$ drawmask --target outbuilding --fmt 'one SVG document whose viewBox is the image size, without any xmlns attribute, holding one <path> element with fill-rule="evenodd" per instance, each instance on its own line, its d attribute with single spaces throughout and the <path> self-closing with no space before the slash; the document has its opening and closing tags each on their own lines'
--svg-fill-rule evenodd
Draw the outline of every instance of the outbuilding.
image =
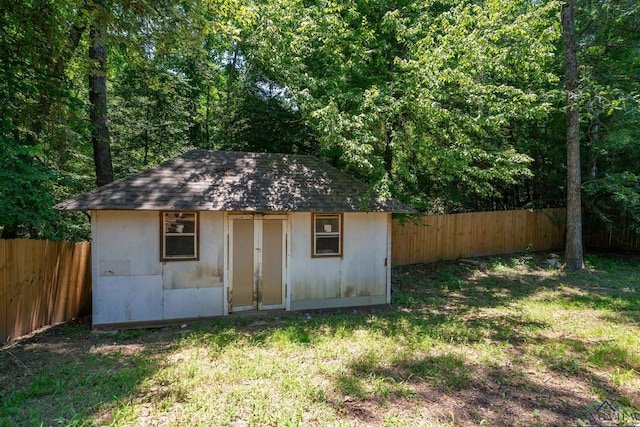
<svg viewBox="0 0 640 427">
<path fill-rule="evenodd" d="M 391 214 L 413 211 L 395 199 L 382 200 L 372 195 L 367 185 L 312 156 L 284 154 L 195 150 L 132 176 L 114 182 L 56 205 L 56 209 L 89 211 L 91 219 L 93 327 L 113 327 L 219 316 L 250 310 L 307 310 L 390 304 Z"/>
</svg>

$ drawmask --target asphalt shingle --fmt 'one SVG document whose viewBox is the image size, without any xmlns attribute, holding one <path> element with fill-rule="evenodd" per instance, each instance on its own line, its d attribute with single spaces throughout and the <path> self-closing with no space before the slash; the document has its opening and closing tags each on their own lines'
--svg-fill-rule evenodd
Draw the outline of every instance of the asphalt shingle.
<svg viewBox="0 0 640 427">
<path fill-rule="evenodd" d="M 221 151 L 193 150 L 183 155 L 141 172 L 114 182 L 58 204 L 55 208 L 61 210 L 183 210 L 228 211 L 283 212 L 297 211 L 310 212 L 350 212 L 361 211 L 384 212 L 414 212 L 411 208 L 393 198 L 382 200 L 370 194 L 368 186 L 364 183 L 312 156 L 302 155 Z"/>
</svg>

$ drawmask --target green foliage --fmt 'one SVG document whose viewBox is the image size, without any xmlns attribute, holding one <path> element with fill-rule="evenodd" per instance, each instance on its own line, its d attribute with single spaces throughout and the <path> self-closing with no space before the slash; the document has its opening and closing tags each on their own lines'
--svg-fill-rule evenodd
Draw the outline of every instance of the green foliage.
<svg viewBox="0 0 640 427">
<path fill-rule="evenodd" d="M 3 234 L 78 239 L 88 234 L 84 214 L 56 215 L 50 208 L 56 202 L 94 186 L 87 88 L 87 29 L 96 18 L 106 24 L 108 113 L 115 175 L 122 177 L 194 148 L 306 153 L 317 155 L 364 181 L 383 196 L 396 196 L 429 213 L 564 205 L 566 159 L 558 1 L 494 0 L 471 1 L 355 0 L 340 2 L 285 0 L 277 2 L 229 0 L 62 2 L 31 0 L 18 2 L 2 1 L 3 25 L 0 31 L 0 134 L 2 141 Z M 634 2 L 578 1 L 576 23 L 579 37 L 581 136 L 586 207 L 609 224 L 621 223 L 615 215 L 623 212 L 637 229 L 638 215 L 640 60 L 638 32 L 639 6 Z"/>
<path fill-rule="evenodd" d="M 242 151 L 270 152 L 308 154 L 317 154 L 317 142 L 312 128 L 303 121 L 301 112 L 292 105 L 284 89 L 270 84 L 265 81 L 249 77 L 242 87 L 236 91 L 236 100 L 228 115 L 225 130 L 227 136 L 218 143 L 220 148 Z"/>
<path fill-rule="evenodd" d="M 175 156 L 187 148 L 193 145 L 190 140 L 190 125 L 192 118 L 189 108 L 190 87 L 184 78 L 177 78 L 155 61 L 144 58 L 130 60 L 120 65 L 118 74 L 114 79 L 113 92 L 111 98 L 111 127 L 112 131 L 115 174 L 119 177 L 126 176 Z"/>
<path fill-rule="evenodd" d="M 60 168 L 68 166 L 67 159 L 72 158 L 79 148 L 79 136 L 83 129 L 77 124 L 83 115 L 69 86 L 65 72 L 79 42 L 81 20 L 72 13 L 73 1 L 66 6 L 56 3 L 37 1 L 2 2 L 3 24 L 0 33 L 0 68 L 3 74 L 0 80 L 0 196 L 0 235 L 3 239 L 20 237 L 62 239 L 74 237 L 66 231 L 76 227 L 73 222 L 64 221 L 52 208 L 58 196 L 64 197 L 70 194 L 62 188 L 77 169 L 67 168 L 63 173 Z"/>
<path fill-rule="evenodd" d="M 536 124 L 550 116 L 559 97 L 556 74 L 550 72 L 559 31 L 552 2 L 533 6 L 526 2 L 511 2 L 507 8 L 501 2 L 485 2 L 482 6 L 469 3 L 372 2 L 312 3 L 290 1 L 264 5 L 261 15 L 273 17 L 257 28 L 256 40 L 250 38 L 248 59 L 268 68 L 267 73 L 290 90 L 292 99 L 318 133 L 324 157 L 354 174 L 368 180 L 374 189 L 408 199 L 430 211 L 448 211 L 496 207 L 497 201 L 512 206 L 531 203 L 531 197 L 515 195 L 531 176 L 532 156 L 525 151 L 537 130 Z M 259 50 L 265 39 L 280 52 L 270 64 Z"/>
<path fill-rule="evenodd" d="M 582 88 L 580 99 L 582 112 L 581 125 L 585 130 L 583 139 L 586 150 L 583 159 L 584 171 L 588 174 L 584 181 L 585 207 L 610 229 L 625 228 L 631 232 L 640 233 L 640 99 L 640 34 L 637 29 L 640 22 L 640 6 L 634 2 L 596 1 L 582 2 L 578 18 L 581 34 L 579 58 L 581 64 Z"/>
<path fill-rule="evenodd" d="M 553 2 L 528 7 L 525 2 L 485 2 L 483 6 L 458 2 L 445 12 L 432 17 L 430 31 L 416 46 L 414 68 L 419 80 L 420 104 L 424 110 L 423 122 L 428 126 L 422 132 L 426 137 L 417 156 L 420 166 L 417 182 L 421 186 L 435 189 L 432 198 L 437 198 L 436 210 L 454 210 L 499 208 L 505 205 L 517 206 L 533 202 L 523 184 L 532 178 L 531 167 L 537 153 L 527 150 L 540 122 L 548 119 L 559 96 L 555 89 L 558 77 L 547 71 L 552 64 L 558 32 Z"/>
<path fill-rule="evenodd" d="M 624 172 L 615 174 L 607 174 L 602 178 L 589 181 L 584 185 L 584 191 L 587 197 L 585 201 L 586 208 L 611 230 L 627 230 L 640 236 L 640 177 L 630 172 Z"/>
<path fill-rule="evenodd" d="M 45 237 L 50 238 L 54 235 L 50 224 L 58 218 L 51 207 L 53 200 L 51 190 L 55 181 L 55 176 L 51 170 L 43 166 L 37 155 L 37 149 L 33 147 L 18 147 L 9 145 L 12 141 L 3 138 L 0 142 L 0 162 L 3 166 L 0 170 L 0 238 L 16 238 L 21 237 L 40 238 Z"/>
</svg>

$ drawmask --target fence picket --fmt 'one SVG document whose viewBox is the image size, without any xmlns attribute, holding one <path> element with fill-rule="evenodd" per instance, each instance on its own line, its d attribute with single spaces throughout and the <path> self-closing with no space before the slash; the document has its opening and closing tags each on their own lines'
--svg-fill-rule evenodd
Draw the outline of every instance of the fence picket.
<svg viewBox="0 0 640 427">
<path fill-rule="evenodd" d="M 419 224 L 411 223 L 400 224 L 399 219 L 392 222 L 392 265 L 400 265 L 468 257 L 492 255 L 524 251 L 529 247 L 535 250 L 544 250 L 559 249 L 562 244 L 564 232 L 564 209 L 547 209 L 538 211 L 525 210 L 467 213 L 431 216 L 424 216 Z"/>
<path fill-rule="evenodd" d="M 53 242 L 23 239 L 0 240 L 0 342 L 16 338 L 42 326 L 68 320 L 90 311 L 90 243 L 75 243 Z"/>
<path fill-rule="evenodd" d="M 15 257 L 15 240 L 8 240 L 6 247 L 6 258 L 7 268 L 6 272 L 7 284 L 7 304 L 6 308 L 7 318 L 7 337 L 11 338 L 15 338 L 21 319 L 18 318 L 19 312 L 18 306 L 19 300 L 19 290 L 16 285 L 16 273 L 17 267 Z"/>
</svg>

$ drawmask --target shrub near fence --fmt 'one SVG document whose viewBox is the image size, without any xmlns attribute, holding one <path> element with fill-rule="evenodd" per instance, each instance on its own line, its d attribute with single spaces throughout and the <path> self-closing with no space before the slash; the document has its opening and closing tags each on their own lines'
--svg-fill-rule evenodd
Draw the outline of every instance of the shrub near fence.
<svg viewBox="0 0 640 427">
<path fill-rule="evenodd" d="M 403 226 L 398 219 L 393 219 L 392 232 L 392 266 L 455 259 L 462 257 L 486 256 L 524 251 L 528 249 L 537 250 L 555 250 L 562 249 L 565 230 L 566 209 L 562 208 L 556 209 L 500 211 L 467 213 L 431 216 L 423 216 L 418 225 L 407 221 Z"/>
<path fill-rule="evenodd" d="M 16 239 L 18 240 L 0 240 L 0 342 L 18 337 L 43 326 L 65 321 L 90 312 L 91 302 L 90 243 L 55 242 L 40 240 Z"/>
</svg>

